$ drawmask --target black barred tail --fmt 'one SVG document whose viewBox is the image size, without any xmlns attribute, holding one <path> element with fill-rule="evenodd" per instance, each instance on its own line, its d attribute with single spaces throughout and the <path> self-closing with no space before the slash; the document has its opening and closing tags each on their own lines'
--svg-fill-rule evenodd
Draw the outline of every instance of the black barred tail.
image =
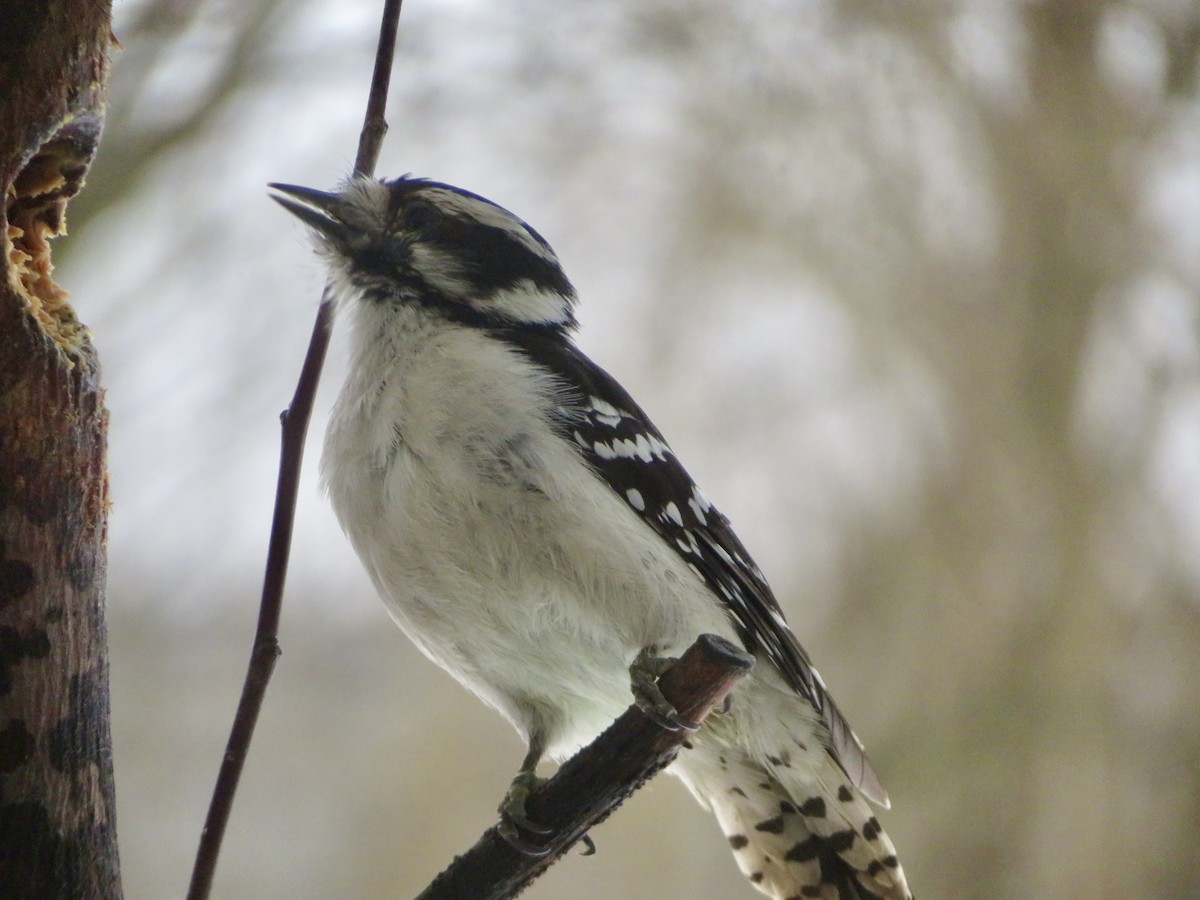
<svg viewBox="0 0 1200 900">
<path fill-rule="evenodd" d="M 672 770 L 686 783 L 698 800 L 715 814 L 733 850 L 738 866 L 760 891 L 778 900 L 817 898 L 824 900 L 912 900 L 893 846 L 865 800 L 828 755 L 816 772 L 807 766 L 792 766 L 786 756 L 772 756 L 761 763 L 740 749 L 697 741 L 696 747 L 678 760 Z"/>
</svg>

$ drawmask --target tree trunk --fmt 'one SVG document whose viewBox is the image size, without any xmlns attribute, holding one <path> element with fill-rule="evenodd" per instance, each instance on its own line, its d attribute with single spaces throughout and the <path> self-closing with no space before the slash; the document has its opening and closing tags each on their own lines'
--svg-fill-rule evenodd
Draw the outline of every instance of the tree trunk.
<svg viewBox="0 0 1200 900">
<path fill-rule="evenodd" d="M 0 180 L 5 196 L 0 288 L 0 896 L 19 898 L 117 898 L 121 896 L 115 822 L 104 607 L 107 494 L 105 459 L 107 418 L 99 382 L 99 366 L 87 332 L 52 279 L 48 239 L 65 232 L 65 203 L 79 190 L 98 141 L 111 35 L 109 3 L 102 0 L 0 0 Z"/>
</svg>

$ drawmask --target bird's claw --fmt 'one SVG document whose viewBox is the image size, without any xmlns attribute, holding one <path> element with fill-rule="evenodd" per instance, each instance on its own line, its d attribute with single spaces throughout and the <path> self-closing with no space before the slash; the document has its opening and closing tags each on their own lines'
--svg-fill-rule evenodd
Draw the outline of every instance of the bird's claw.
<svg viewBox="0 0 1200 900">
<path fill-rule="evenodd" d="M 553 835 L 554 829 L 542 826 L 529 818 L 525 809 L 528 796 L 544 781 L 532 772 L 523 771 L 516 776 L 499 808 L 501 820 L 497 827 L 497 834 L 515 850 L 525 856 L 536 857 L 546 856 L 551 850 L 550 842 L 536 843 L 526 838 L 525 833 L 541 838 Z M 582 855 L 589 856 L 596 854 L 596 844 L 588 834 L 584 833 L 577 839 L 583 843 Z"/>
<path fill-rule="evenodd" d="M 525 839 L 516 825 L 506 820 L 502 820 L 497 827 L 497 834 L 516 851 L 524 856 L 533 857 L 539 857 L 547 855 L 552 848 L 547 844 L 537 844 Z"/>
<path fill-rule="evenodd" d="M 697 731 L 700 726 L 682 716 L 663 695 L 656 680 L 675 662 L 675 658 L 658 656 L 656 647 L 652 645 L 640 651 L 630 667 L 631 690 L 636 704 L 645 715 L 661 727 L 673 731 Z"/>
<path fill-rule="evenodd" d="M 496 832 L 513 848 L 524 855 L 536 857 L 546 855 L 550 849 L 547 844 L 534 843 L 526 839 L 523 833 L 541 837 L 552 835 L 555 831 L 531 820 L 526 813 L 526 802 L 529 796 L 543 781 L 532 771 L 522 770 L 513 780 L 499 808 L 500 821 Z"/>
<path fill-rule="evenodd" d="M 506 795 L 499 808 L 499 813 L 503 821 L 508 822 L 524 831 L 539 835 L 548 835 L 553 833 L 553 829 L 542 826 L 529 819 L 526 812 L 526 803 L 529 796 L 544 781 L 532 772 L 523 771 L 514 778 Z"/>
</svg>

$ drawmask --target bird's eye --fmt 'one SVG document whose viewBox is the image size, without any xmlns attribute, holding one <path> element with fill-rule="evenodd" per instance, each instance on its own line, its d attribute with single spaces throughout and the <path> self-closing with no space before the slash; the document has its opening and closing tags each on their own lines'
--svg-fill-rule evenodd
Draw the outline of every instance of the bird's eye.
<svg viewBox="0 0 1200 900">
<path fill-rule="evenodd" d="M 403 211 L 401 219 L 403 227 L 407 230 L 422 230 L 435 222 L 438 216 L 437 211 L 431 203 L 418 200 L 407 205 Z"/>
</svg>

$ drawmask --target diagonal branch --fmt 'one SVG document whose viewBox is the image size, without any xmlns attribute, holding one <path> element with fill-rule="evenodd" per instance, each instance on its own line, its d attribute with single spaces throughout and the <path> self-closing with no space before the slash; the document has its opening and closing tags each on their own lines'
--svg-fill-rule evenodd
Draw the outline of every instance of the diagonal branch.
<svg viewBox="0 0 1200 900">
<path fill-rule="evenodd" d="M 304 446 L 312 408 L 332 329 L 333 306 L 327 287 L 320 303 L 309 346 L 291 405 L 282 413 L 281 457 L 275 505 L 258 624 L 244 685 L 201 837 L 188 894 L 188 900 L 205 900 L 209 895 L 221 845 L 266 689 L 279 653 L 278 631 Z M 356 175 L 372 175 L 386 129 L 384 116 L 402 0 L 385 0 L 372 82 L 354 170 Z"/>
<path fill-rule="evenodd" d="M 419 895 L 418 900 L 498 900 L 516 895 L 566 853 L 593 826 L 603 820 L 644 783 L 672 762 L 691 732 L 670 731 L 650 719 L 634 705 L 590 745 L 566 762 L 557 773 L 529 796 L 525 805 L 530 819 L 553 831 L 545 855 L 531 856 L 517 851 L 498 834 L 497 826 L 489 829 L 470 850 L 458 858 Z M 720 705 L 734 686 L 755 665 L 752 657 L 719 636 L 703 634 L 658 681 L 663 695 L 685 719 L 701 724 L 713 707 Z"/>
</svg>

